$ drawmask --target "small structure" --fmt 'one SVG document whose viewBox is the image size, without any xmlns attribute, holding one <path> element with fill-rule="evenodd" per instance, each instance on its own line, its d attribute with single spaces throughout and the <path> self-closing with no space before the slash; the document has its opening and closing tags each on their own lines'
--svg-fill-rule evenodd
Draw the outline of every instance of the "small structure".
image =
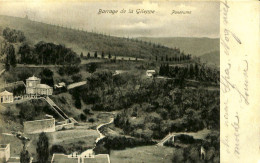
<svg viewBox="0 0 260 163">
<path fill-rule="evenodd" d="M 206 159 L 206 149 L 202 146 L 201 145 L 200 156 L 201 154 L 201 159 L 204 160 Z"/>
<path fill-rule="evenodd" d="M 47 95 L 52 95 L 53 91 L 53 88 L 45 84 L 41 84 L 41 79 L 34 76 L 27 78 L 26 81 L 26 94 L 40 95 L 44 95 L 49 96 Z"/>
<path fill-rule="evenodd" d="M 9 92 L 5 90 L 6 91 L 1 92 L 0 95 L 0 103 L 12 103 L 13 101 L 13 93 Z"/>
<path fill-rule="evenodd" d="M 154 70 L 147 70 L 146 73 L 147 76 L 151 78 L 154 77 L 152 76 L 156 74 L 156 71 Z"/>
<path fill-rule="evenodd" d="M 61 83 L 55 84 L 55 89 L 65 88 L 66 86 L 67 85 L 63 82 L 59 82 Z"/>
<path fill-rule="evenodd" d="M 0 144 L 0 161 L 7 162 L 9 160 L 10 156 L 10 144 Z"/>
</svg>

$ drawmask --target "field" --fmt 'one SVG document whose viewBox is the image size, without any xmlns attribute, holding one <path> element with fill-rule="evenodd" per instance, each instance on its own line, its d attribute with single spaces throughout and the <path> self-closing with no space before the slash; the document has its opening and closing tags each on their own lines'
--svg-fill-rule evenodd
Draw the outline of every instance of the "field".
<svg viewBox="0 0 260 163">
<path fill-rule="evenodd" d="M 112 150 L 110 154 L 110 158 L 112 163 L 137 163 L 167 163 L 171 162 L 171 158 L 174 151 L 174 148 L 167 147 L 161 146 L 157 146 L 153 145 L 155 146 L 145 146 L 141 147 L 131 148 L 124 150 Z"/>
</svg>

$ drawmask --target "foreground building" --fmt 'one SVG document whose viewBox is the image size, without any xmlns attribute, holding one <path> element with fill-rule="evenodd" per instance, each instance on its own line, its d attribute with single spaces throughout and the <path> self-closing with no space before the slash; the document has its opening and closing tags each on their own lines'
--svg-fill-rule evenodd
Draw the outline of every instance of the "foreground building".
<svg viewBox="0 0 260 163">
<path fill-rule="evenodd" d="M 1 92 L 0 95 L 0 103 L 12 103 L 13 101 L 13 93 L 9 92 L 5 90 L 6 91 Z"/>
<path fill-rule="evenodd" d="M 10 156 L 10 144 L 0 144 L 0 162 L 3 161 L 3 162 L 7 162 L 9 160 Z"/>
<path fill-rule="evenodd" d="M 53 91 L 53 88 L 45 84 L 41 84 L 41 79 L 34 76 L 31 77 L 27 79 L 26 80 L 26 94 L 35 95 L 43 95 L 47 96 L 52 95 Z"/>
<path fill-rule="evenodd" d="M 91 157 L 87 156 L 83 156 L 79 155 L 76 153 L 72 153 L 71 155 L 59 154 L 53 154 L 52 158 L 51 163 L 110 163 L 110 159 L 108 154 L 104 154 L 92 155 Z"/>
</svg>

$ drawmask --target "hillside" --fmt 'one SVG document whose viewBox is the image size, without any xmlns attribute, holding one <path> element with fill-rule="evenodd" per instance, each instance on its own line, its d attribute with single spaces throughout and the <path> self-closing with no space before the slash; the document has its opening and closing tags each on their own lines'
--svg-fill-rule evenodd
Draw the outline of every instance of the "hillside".
<svg viewBox="0 0 260 163">
<path fill-rule="evenodd" d="M 214 51 L 212 52 L 211 52 L 204 54 L 199 58 L 201 58 L 201 62 L 204 63 L 206 63 L 210 65 L 214 65 L 219 66 L 220 64 L 220 51 Z"/>
<path fill-rule="evenodd" d="M 70 48 L 74 51 L 79 54 L 82 52 L 85 56 L 89 51 L 92 55 L 96 50 L 100 55 L 103 50 L 106 56 L 110 52 L 111 55 L 132 57 L 147 58 L 158 56 L 163 56 L 168 55 L 168 57 L 181 54 L 167 47 L 149 43 L 134 39 L 122 38 L 105 35 L 84 31 L 73 29 L 66 28 L 54 25 L 47 24 L 33 21 L 22 18 L 13 17 L 7 16 L 0 16 L 0 33 L 2 33 L 3 29 L 7 27 L 18 30 L 23 31 L 27 41 L 30 45 L 34 45 L 40 41 L 51 42 L 58 44 L 63 44 Z"/>
<path fill-rule="evenodd" d="M 162 38 L 146 37 L 140 37 L 139 39 L 146 41 L 150 41 L 154 43 L 159 43 L 165 46 L 172 48 L 179 48 L 187 54 L 188 53 L 193 55 L 194 56 L 200 56 L 206 53 L 208 53 L 213 52 L 219 50 L 219 39 L 217 38 L 211 39 L 213 38 L 202 38 L 182 37 L 166 37 Z"/>
</svg>

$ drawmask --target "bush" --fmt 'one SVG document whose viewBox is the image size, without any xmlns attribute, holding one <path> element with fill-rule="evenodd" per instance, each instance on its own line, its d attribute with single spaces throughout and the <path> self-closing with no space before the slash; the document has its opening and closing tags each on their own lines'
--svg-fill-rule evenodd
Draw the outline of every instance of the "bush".
<svg viewBox="0 0 260 163">
<path fill-rule="evenodd" d="M 157 143 L 151 140 L 146 139 L 142 139 L 128 138 L 124 136 L 112 137 L 113 136 L 108 136 L 106 137 L 100 141 L 99 141 L 97 145 L 101 143 L 101 144 L 104 143 L 104 147 L 107 149 L 123 150 L 128 147 L 132 148 L 138 146 L 153 145 Z"/>
<path fill-rule="evenodd" d="M 86 121 L 87 117 L 83 114 L 80 114 L 80 117 L 81 121 Z"/>
<path fill-rule="evenodd" d="M 93 113 L 91 113 L 91 110 L 87 108 L 82 111 L 87 115 L 93 115 Z"/>
<path fill-rule="evenodd" d="M 53 145 L 50 150 L 50 154 L 53 155 L 55 153 L 61 153 L 66 154 L 66 151 L 63 146 L 59 145 Z"/>
<path fill-rule="evenodd" d="M 96 122 L 95 121 L 95 119 L 94 118 L 90 118 L 88 121 L 92 123 Z"/>
</svg>

